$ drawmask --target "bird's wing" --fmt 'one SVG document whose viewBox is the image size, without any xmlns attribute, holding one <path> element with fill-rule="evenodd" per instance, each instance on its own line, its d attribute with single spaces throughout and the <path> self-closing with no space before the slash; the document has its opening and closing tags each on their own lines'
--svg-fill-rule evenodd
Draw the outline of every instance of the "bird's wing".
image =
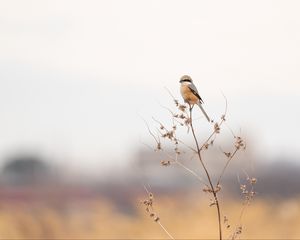
<svg viewBox="0 0 300 240">
<path fill-rule="evenodd" d="M 195 96 L 199 99 L 200 103 L 203 103 L 203 101 L 199 94 L 197 89 L 195 85 L 192 83 L 188 86 L 189 88 Z"/>
</svg>

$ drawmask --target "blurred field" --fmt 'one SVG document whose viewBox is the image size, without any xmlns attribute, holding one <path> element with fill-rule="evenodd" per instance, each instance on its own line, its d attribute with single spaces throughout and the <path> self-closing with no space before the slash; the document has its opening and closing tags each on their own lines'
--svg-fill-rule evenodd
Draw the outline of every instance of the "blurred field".
<svg viewBox="0 0 300 240">
<path fill-rule="evenodd" d="M 131 210 L 127 212 L 122 211 L 108 200 L 97 198 L 99 199 L 68 202 L 57 202 L 50 205 L 42 202 L 2 202 L 0 210 L 0 234 L 2 239 L 66 238 L 70 239 L 105 238 L 119 239 L 138 238 L 168 238 L 157 224 L 145 213 L 144 208 L 139 202 L 143 197 L 132 200 Z M 159 197 L 155 199 L 155 206 L 162 223 L 175 238 L 217 238 L 215 211 L 214 207 L 208 207 L 207 199 L 192 194 L 187 196 Z M 300 238 L 300 198 L 292 198 L 280 201 L 266 200 L 258 200 L 253 202 L 251 206 L 247 208 L 242 220 L 243 230 L 242 238 L 253 239 L 281 239 Z M 238 219 L 241 208 L 241 202 L 223 199 L 221 203 L 228 203 L 223 208 L 223 212 L 229 219 L 230 228 L 224 231 L 226 237 L 230 236 Z"/>
<path fill-rule="evenodd" d="M 166 229 L 177 239 L 216 239 L 218 235 L 216 212 L 215 206 L 209 207 L 210 202 L 209 195 L 203 192 L 199 182 L 180 168 L 173 166 L 167 168 L 161 167 L 159 159 L 154 159 L 154 152 L 143 152 L 137 158 L 139 162 L 110 175 L 106 178 L 93 180 L 82 177 L 66 178 L 62 170 L 56 171 L 44 162 L 32 157 L 15 158 L 4 166 L 0 175 L 0 238 L 5 239 L 153 239 L 169 238 L 155 221 L 150 217 L 141 201 L 148 197 L 142 183 L 148 183 L 149 189 L 154 192 L 155 210 Z M 222 214 L 229 219 L 230 228 L 224 228 L 224 239 L 230 238 L 237 226 L 243 225 L 241 239 L 300 239 L 300 210 L 299 165 L 283 161 L 257 165 L 254 175 L 258 180 L 254 190 L 258 193 L 254 200 L 246 210 L 240 222 L 239 217 L 243 207 L 241 195 L 240 184 L 246 184 L 243 174 L 239 169 L 238 162 L 234 162 L 227 174 L 223 179 L 220 199 Z"/>
</svg>

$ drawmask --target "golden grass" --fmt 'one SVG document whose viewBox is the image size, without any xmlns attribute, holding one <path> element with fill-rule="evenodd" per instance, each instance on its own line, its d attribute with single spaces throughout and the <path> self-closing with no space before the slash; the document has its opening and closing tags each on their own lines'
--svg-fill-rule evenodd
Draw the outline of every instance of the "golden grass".
<svg viewBox="0 0 300 240">
<path fill-rule="evenodd" d="M 161 229 L 145 212 L 142 205 L 136 199 L 136 214 L 128 215 L 120 213 L 115 206 L 106 200 L 99 199 L 97 200 L 68 203 L 63 203 L 64 207 L 60 205 L 45 206 L 45 204 L 31 204 L 1 203 L 0 207 L 0 235 L 2 239 L 25 238 L 31 239 L 36 238 L 75 238 L 79 239 L 96 238 L 111 238 L 115 239 L 134 238 L 168 238 Z M 155 199 L 156 210 L 160 217 L 162 223 L 175 238 L 217 238 L 216 208 L 211 207 L 207 207 L 207 201 L 196 196 L 190 197 L 186 197 L 162 198 Z M 242 220 L 243 228 L 242 238 L 253 239 L 279 239 L 300 238 L 300 200 L 295 198 L 282 201 L 264 200 L 255 201 L 246 211 Z M 228 230 L 224 230 L 224 236 L 228 237 L 232 231 L 237 222 L 241 207 L 240 202 L 227 200 L 228 206 L 222 206 L 223 212 L 229 219 L 231 226 Z"/>
</svg>

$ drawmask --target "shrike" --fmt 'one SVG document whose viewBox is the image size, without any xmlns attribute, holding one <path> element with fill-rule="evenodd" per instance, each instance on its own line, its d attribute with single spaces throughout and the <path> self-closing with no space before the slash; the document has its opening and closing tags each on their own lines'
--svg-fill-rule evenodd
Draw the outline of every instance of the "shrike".
<svg viewBox="0 0 300 240">
<path fill-rule="evenodd" d="M 198 105 L 208 121 L 210 122 L 210 119 L 206 113 L 202 106 L 203 101 L 200 96 L 195 85 L 193 84 L 191 76 L 185 75 L 181 77 L 180 81 L 181 85 L 180 90 L 182 96 L 185 102 L 192 106 L 195 104 L 197 104 Z"/>
</svg>

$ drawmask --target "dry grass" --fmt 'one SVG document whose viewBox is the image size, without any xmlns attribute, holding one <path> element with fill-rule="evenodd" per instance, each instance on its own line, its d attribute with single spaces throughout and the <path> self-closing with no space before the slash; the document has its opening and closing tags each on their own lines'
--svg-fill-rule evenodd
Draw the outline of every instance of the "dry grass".
<svg viewBox="0 0 300 240">
<path fill-rule="evenodd" d="M 80 202 L 69 204 L 64 203 L 64 207 L 58 205 L 47 206 L 40 204 L 24 204 L 2 203 L 0 211 L 0 235 L 2 239 L 47 238 L 75 238 L 79 239 L 96 238 L 117 238 L 122 239 L 127 238 L 168 238 L 160 227 L 149 219 L 145 214 L 143 206 L 137 206 L 134 214 L 129 215 L 123 214 L 114 206 L 109 201 L 99 200 Z M 279 239 L 300 238 L 300 198 L 281 201 L 274 201 L 258 200 L 247 209 L 247 215 L 243 221 L 243 239 L 260 239 L 264 238 L 273 239 Z M 215 231 L 217 224 L 215 216 L 215 209 L 207 207 L 207 200 L 202 198 L 202 200 L 195 201 L 199 196 L 176 197 L 170 198 L 159 198 L 156 207 L 160 215 L 161 220 L 175 238 L 218 238 Z M 238 218 L 241 207 L 240 202 L 236 202 L 228 199 L 226 206 L 223 206 L 224 212 L 228 216 L 231 227 L 228 230 L 224 229 L 224 237 L 227 238 L 230 234 Z M 137 202 L 132 202 L 134 207 Z"/>
</svg>

